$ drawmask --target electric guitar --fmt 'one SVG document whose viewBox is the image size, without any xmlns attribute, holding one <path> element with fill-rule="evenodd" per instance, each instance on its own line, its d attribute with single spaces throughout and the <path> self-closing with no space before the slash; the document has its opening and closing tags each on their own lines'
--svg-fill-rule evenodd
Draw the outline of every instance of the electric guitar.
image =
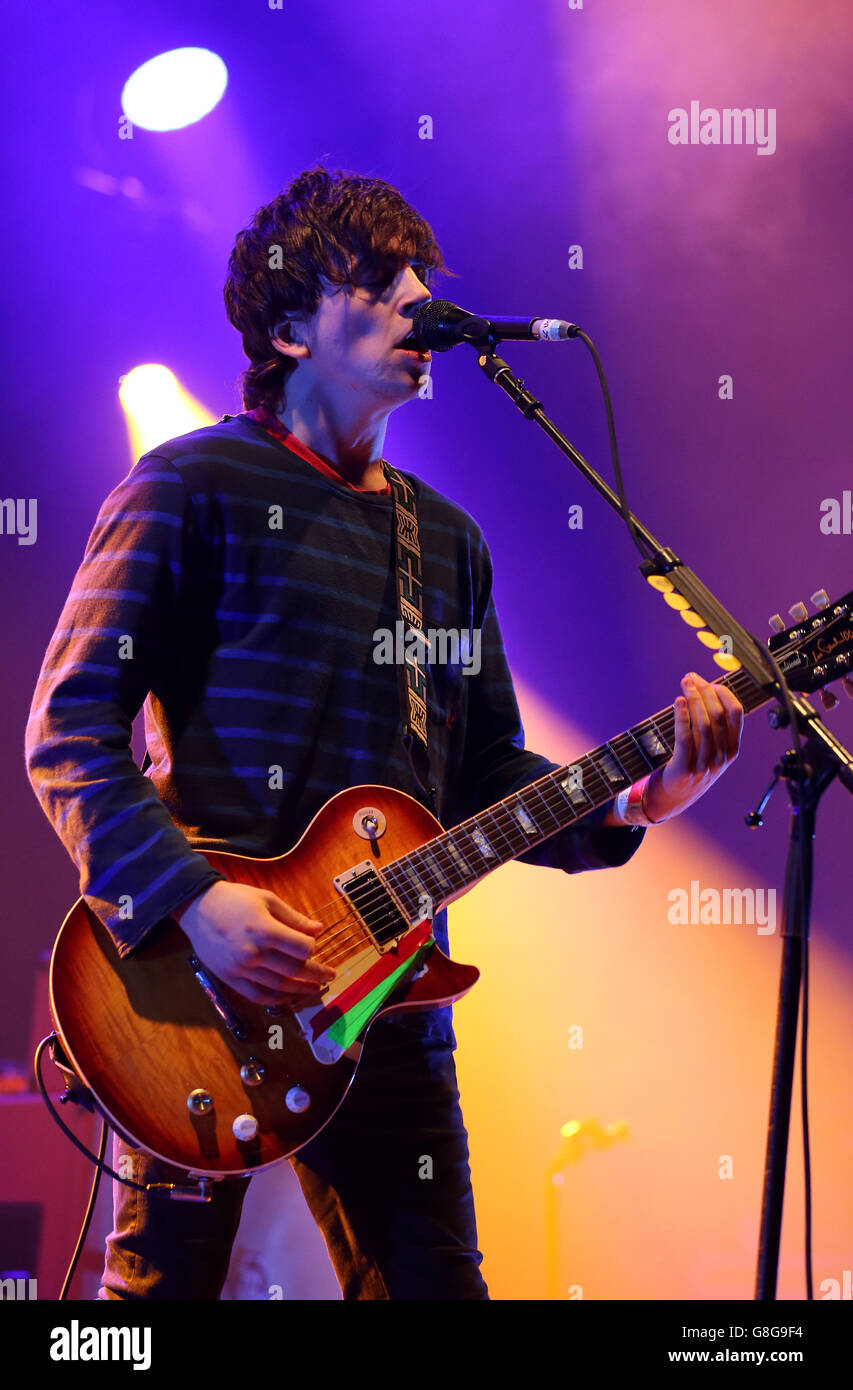
<svg viewBox="0 0 853 1390">
<path fill-rule="evenodd" d="M 569 764 L 549 773 L 447 831 L 417 800 L 395 789 L 370 784 L 342 790 L 321 807 L 293 849 L 271 860 L 197 850 L 228 880 L 267 889 L 326 926 L 315 946 L 315 958 L 331 963 L 338 974 L 319 994 L 291 994 L 272 1009 L 253 1003 L 218 980 L 197 957 L 177 922 L 164 918 L 131 955 L 121 960 L 109 932 L 81 897 L 63 922 L 51 956 L 50 1006 L 66 1068 L 114 1129 L 136 1146 L 199 1177 L 217 1178 L 254 1172 L 294 1154 L 329 1122 L 353 1082 L 367 1032 L 374 1019 L 398 1011 L 431 1008 L 460 999 L 480 977 L 477 968 L 452 961 L 434 942 L 431 920 L 441 908 L 467 892 L 489 873 L 609 801 L 618 791 L 670 759 L 675 741 L 672 705 Z M 824 602 L 816 616 L 802 618 L 770 639 L 769 646 L 795 693 L 816 691 L 845 676 L 853 664 L 853 590 L 837 603 Z M 749 713 L 774 697 L 738 667 L 721 676 Z"/>
</svg>

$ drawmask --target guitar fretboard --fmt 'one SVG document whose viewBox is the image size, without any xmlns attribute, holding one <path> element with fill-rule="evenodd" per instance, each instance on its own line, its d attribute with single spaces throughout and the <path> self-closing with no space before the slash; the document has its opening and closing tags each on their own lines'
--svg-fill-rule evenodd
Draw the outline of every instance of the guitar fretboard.
<svg viewBox="0 0 853 1390">
<path fill-rule="evenodd" d="M 671 705 L 576 760 L 545 775 L 387 865 L 380 875 L 414 921 L 424 894 L 431 898 L 433 913 L 499 867 L 579 821 L 641 777 L 670 761 L 674 747 L 675 710 Z M 771 698 L 742 669 L 718 679 L 732 689 L 748 713 Z"/>
</svg>

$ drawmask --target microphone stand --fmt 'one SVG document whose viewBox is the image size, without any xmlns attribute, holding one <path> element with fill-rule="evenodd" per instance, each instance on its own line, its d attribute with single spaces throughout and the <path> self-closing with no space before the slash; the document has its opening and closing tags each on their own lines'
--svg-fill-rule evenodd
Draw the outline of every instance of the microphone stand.
<svg viewBox="0 0 853 1390">
<path fill-rule="evenodd" d="M 792 806 L 783 903 L 783 943 L 764 1178 L 756 1288 L 756 1300 L 773 1301 L 776 1290 L 791 1102 L 801 988 L 804 984 L 801 1064 L 806 1065 L 808 1006 L 807 943 L 809 935 L 816 812 L 819 799 L 834 777 L 844 771 L 843 781 L 850 788 L 850 755 L 843 749 L 841 758 L 822 736 L 822 731 L 829 734 L 807 700 L 797 701 L 800 714 L 809 730 L 805 741 L 804 776 L 799 776 L 796 750 L 788 749 L 774 771 L 774 777 L 757 811 L 747 815 L 747 824 L 761 826 L 761 812 L 778 780 L 785 780 Z M 778 717 L 784 711 L 776 710 L 776 723 L 779 728 L 788 721 Z M 812 1297 L 810 1268 L 807 1268 L 808 1298 Z M 812 715 L 819 728 L 811 728 Z"/>
<path fill-rule="evenodd" d="M 782 703 L 770 712 L 775 728 L 792 723 L 796 746 L 785 754 L 758 811 L 747 817 L 747 824 L 761 825 L 760 813 L 778 779 L 785 780 L 792 806 L 783 905 L 783 946 L 762 1202 L 755 1299 L 772 1302 L 776 1295 L 796 1039 L 802 985 L 809 933 L 816 810 L 821 795 L 835 776 L 853 793 L 853 756 L 832 734 L 806 699 L 793 695 L 766 649 L 734 617 L 671 548 L 663 547 L 559 430 L 524 383 L 494 351 L 497 338 L 489 336 L 488 351 L 479 351 L 478 364 L 491 382 L 500 387 L 526 418 L 535 422 L 629 527 L 634 539 L 647 556 L 638 569 L 649 582 L 664 577 L 714 633 L 725 633 L 731 640 L 731 651 L 758 687 L 773 692 Z M 810 1245 L 807 1252 L 807 1297 L 811 1299 Z M 807 1024 L 807 993 L 803 996 L 805 1025 Z M 800 747 L 802 728 L 809 732 Z M 803 1049 L 804 1069 L 806 1035 L 804 1026 Z M 483 349 L 483 340 L 470 345 Z"/>
</svg>

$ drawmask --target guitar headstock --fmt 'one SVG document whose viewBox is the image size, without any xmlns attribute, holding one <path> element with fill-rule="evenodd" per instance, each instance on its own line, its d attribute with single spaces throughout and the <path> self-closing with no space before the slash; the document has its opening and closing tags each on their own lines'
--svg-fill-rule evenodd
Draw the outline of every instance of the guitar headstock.
<svg viewBox="0 0 853 1390">
<path fill-rule="evenodd" d="M 830 602 L 825 590 L 820 590 L 810 598 L 817 612 L 811 617 L 805 603 L 795 604 L 788 612 L 795 621 L 792 626 L 785 628 L 778 613 L 769 620 L 774 633 L 767 643 L 793 691 L 806 694 L 819 691 L 825 708 L 829 709 L 838 703 L 837 696 L 823 688 L 840 678 L 846 694 L 853 697 L 853 683 L 846 674 L 853 668 L 853 590 L 835 602 Z"/>
</svg>

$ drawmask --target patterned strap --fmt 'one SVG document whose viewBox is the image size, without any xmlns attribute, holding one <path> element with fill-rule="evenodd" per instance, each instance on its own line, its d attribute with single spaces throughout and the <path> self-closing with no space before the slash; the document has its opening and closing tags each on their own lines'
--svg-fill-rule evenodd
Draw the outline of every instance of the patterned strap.
<svg viewBox="0 0 853 1390">
<path fill-rule="evenodd" d="M 413 631 L 423 640 L 411 647 L 406 643 L 405 660 L 397 666 L 401 705 L 403 741 L 416 779 L 433 805 L 437 789 L 430 783 L 427 723 L 427 665 L 418 661 L 418 652 L 425 656 L 426 646 L 423 621 L 423 592 L 420 543 L 414 489 L 400 473 L 383 460 L 383 468 L 391 489 L 395 515 L 394 537 L 398 616 L 401 622 L 405 641 Z"/>
</svg>

